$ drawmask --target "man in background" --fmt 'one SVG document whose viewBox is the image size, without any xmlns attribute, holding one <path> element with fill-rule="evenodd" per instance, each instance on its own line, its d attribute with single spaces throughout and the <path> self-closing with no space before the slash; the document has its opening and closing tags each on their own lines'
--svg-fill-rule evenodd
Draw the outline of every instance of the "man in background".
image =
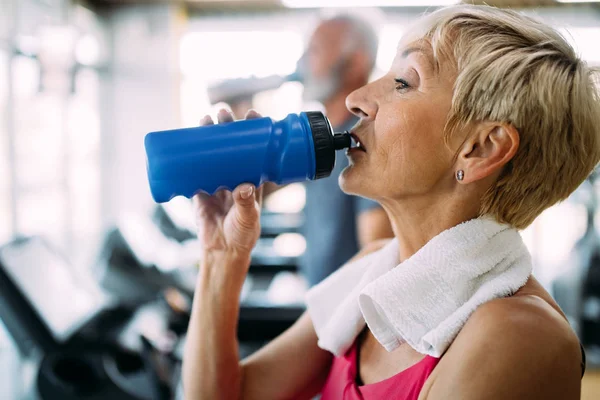
<svg viewBox="0 0 600 400">
<path fill-rule="evenodd" d="M 302 232 L 307 242 L 307 249 L 301 260 L 301 271 L 311 287 L 317 284 L 341 266 L 364 246 L 375 240 L 394 236 L 386 212 L 375 202 L 363 198 L 345 195 L 338 186 L 338 178 L 341 172 L 349 164 L 344 150 L 337 153 L 335 167 L 330 177 L 310 182 L 306 186 L 305 224 Z M 311 36 L 306 52 L 299 62 L 295 77 L 304 83 L 303 98 L 305 102 L 319 102 L 324 106 L 326 114 L 336 132 L 350 130 L 359 119 L 346 109 L 345 100 L 350 93 L 367 84 L 375 64 L 378 45 L 378 34 L 367 21 L 351 15 L 341 15 L 321 21 Z M 264 79 L 239 79 L 219 84 L 212 89 L 213 102 L 228 101 L 236 118 L 242 118 L 252 106 L 251 96 L 263 87 L 275 88 L 284 82 L 284 78 L 271 77 Z M 266 197 L 281 187 L 273 184 L 266 184 L 263 191 Z"/>
<path fill-rule="evenodd" d="M 360 248 L 375 240 L 394 236 L 385 211 L 374 201 L 344 194 L 339 187 L 338 178 L 341 172 L 349 163 L 344 151 L 338 151 L 335 167 L 330 177 L 310 182 L 306 186 L 305 224 L 303 230 L 307 243 L 307 249 L 302 260 L 301 270 L 311 286 L 317 284 L 355 255 Z M 350 130 L 359 119 L 346 109 L 345 99 L 350 93 L 367 84 L 375 64 L 378 45 L 378 34 L 368 22 L 350 15 L 340 15 L 321 22 L 312 35 L 303 62 L 304 101 L 319 101 L 323 106 L 335 132 Z"/>
</svg>

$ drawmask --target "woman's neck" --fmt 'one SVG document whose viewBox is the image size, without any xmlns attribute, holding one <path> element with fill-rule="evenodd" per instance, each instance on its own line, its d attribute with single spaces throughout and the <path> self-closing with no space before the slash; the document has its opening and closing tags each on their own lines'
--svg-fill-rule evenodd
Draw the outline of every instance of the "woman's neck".
<svg viewBox="0 0 600 400">
<path fill-rule="evenodd" d="M 386 211 L 390 219 L 399 248 L 399 261 L 403 261 L 411 257 L 428 242 L 440 233 L 461 223 L 477 217 L 479 213 L 479 202 L 462 200 L 458 198 L 449 199 L 445 198 L 443 202 L 429 197 L 429 202 L 422 199 L 386 200 L 380 200 L 382 206 Z"/>
</svg>

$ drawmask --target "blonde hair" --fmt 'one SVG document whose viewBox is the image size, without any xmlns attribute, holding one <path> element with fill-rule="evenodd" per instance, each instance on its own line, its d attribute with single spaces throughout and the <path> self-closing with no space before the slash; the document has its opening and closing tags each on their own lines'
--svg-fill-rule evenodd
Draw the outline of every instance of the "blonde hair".
<svg viewBox="0 0 600 400">
<path fill-rule="evenodd" d="M 600 97 L 594 71 L 578 58 L 573 49 L 561 35 L 547 25 L 512 11 L 502 10 L 487 6 L 472 6 L 464 5 L 445 8 L 424 16 L 402 41 L 423 40 L 431 45 L 435 62 L 439 66 L 441 60 L 450 61 L 456 69 L 456 79 L 451 107 L 446 126 L 446 141 L 454 133 L 480 121 L 493 121 L 514 126 L 520 134 L 520 145 L 514 157 L 508 164 L 495 184 L 491 186 L 483 198 L 480 213 L 493 216 L 500 222 L 507 223 L 519 229 L 527 227 L 545 209 L 566 198 L 584 181 L 600 160 Z"/>
</svg>

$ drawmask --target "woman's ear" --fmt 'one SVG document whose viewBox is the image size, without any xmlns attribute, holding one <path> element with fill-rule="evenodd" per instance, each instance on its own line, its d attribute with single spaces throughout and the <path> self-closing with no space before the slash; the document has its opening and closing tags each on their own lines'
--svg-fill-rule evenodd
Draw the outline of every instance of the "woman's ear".
<svg viewBox="0 0 600 400">
<path fill-rule="evenodd" d="M 504 124 L 484 122 L 478 125 L 474 134 L 464 142 L 459 152 L 456 164 L 457 171 L 462 170 L 462 179 L 458 180 L 462 183 L 471 183 L 488 177 L 496 173 L 500 173 L 503 168 L 515 155 L 520 143 L 520 136 L 516 128 L 510 124 Z"/>
</svg>

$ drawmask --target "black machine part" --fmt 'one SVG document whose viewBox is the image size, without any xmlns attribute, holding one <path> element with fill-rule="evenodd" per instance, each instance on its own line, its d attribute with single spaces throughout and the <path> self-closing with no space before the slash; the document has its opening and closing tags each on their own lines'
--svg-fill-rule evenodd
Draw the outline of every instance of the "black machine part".
<svg viewBox="0 0 600 400">
<path fill-rule="evenodd" d="M 133 310 L 126 307 L 119 307 L 104 299 L 93 301 L 91 292 L 87 305 L 65 301 L 56 303 L 57 299 L 84 299 L 81 293 L 74 295 L 68 292 L 71 286 L 63 279 L 58 286 L 49 282 L 47 273 L 71 275 L 70 265 L 50 246 L 40 238 L 20 238 L 0 248 L 0 317 L 23 357 L 34 362 L 37 368 L 36 390 L 42 400 L 94 400 L 98 399 L 131 400 L 162 400 L 170 397 L 164 385 L 157 381 L 154 363 L 147 348 L 142 352 L 124 349 L 114 340 L 120 328 L 132 316 Z M 26 276 L 23 271 L 35 272 Z M 47 301 L 43 306 L 40 301 Z M 39 293 L 31 292 L 40 289 Z"/>
</svg>

